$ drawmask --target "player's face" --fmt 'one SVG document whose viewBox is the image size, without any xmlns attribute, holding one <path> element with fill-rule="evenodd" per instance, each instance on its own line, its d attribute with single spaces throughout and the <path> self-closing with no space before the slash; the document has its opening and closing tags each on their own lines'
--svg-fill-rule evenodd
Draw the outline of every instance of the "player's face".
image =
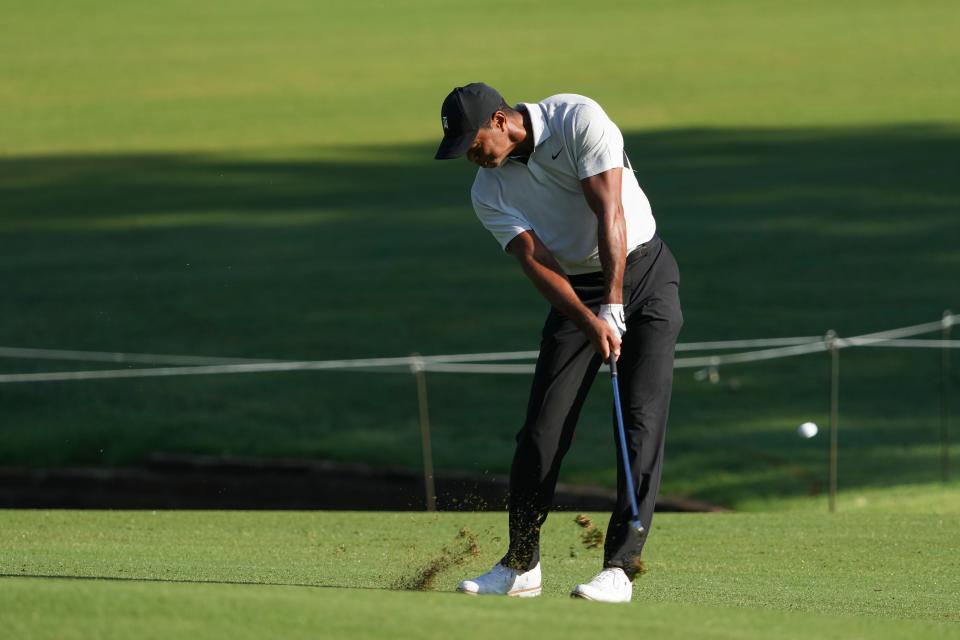
<svg viewBox="0 0 960 640">
<path fill-rule="evenodd" d="M 480 129 L 472 145 L 465 154 L 467 160 L 484 168 L 492 168 L 500 166 L 507 158 L 514 145 L 507 134 L 506 120 L 502 113 L 498 112 L 493 117 L 491 122 L 492 126 Z"/>
</svg>

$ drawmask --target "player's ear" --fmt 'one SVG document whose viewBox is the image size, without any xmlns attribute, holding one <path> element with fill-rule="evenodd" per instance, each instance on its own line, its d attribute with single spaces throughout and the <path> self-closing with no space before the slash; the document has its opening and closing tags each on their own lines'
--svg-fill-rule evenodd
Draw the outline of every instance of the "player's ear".
<svg viewBox="0 0 960 640">
<path fill-rule="evenodd" d="M 506 114 L 502 111 L 498 110 L 493 114 L 492 119 L 492 127 L 505 132 L 507 123 L 507 118 Z"/>
</svg>

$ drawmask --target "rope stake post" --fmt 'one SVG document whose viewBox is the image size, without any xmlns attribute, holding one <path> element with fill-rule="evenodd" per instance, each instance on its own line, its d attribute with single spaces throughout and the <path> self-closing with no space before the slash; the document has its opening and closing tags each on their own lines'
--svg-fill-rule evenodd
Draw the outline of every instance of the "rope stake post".
<svg viewBox="0 0 960 640">
<path fill-rule="evenodd" d="M 948 345 L 950 340 L 951 328 L 954 321 L 953 313 L 947 309 L 943 314 L 942 321 L 941 338 L 944 346 L 941 350 L 940 393 L 940 422 L 941 476 L 944 484 L 950 481 L 950 407 L 949 403 L 950 389 L 950 349 Z"/>
<path fill-rule="evenodd" d="M 824 339 L 824 344 L 831 358 L 830 395 L 829 434 L 828 473 L 828 498 L 829 512 L 833 514 L 836 510 L 836 502 L 838 479 L 838 424 L 839 402 L 839 348 L 837 335 L 835 331 L 829 330 Z"/>
<path fill-rule="evenodd" d="M 429 513 L 437 510 L 430 429 L 428 401 L 425 372 L 425 362 L 421 359 L 420 355 L 415 353 L 411 357 L 410 369 L 415 378 L 417 387 L 420 425 L 426 509 Z"/>
</svg>

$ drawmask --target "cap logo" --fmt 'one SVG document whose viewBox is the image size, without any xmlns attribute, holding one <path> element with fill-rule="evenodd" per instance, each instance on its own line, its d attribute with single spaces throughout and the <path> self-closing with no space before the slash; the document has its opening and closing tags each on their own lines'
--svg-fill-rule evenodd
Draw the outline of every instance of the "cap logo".
<svg viewBox="0 0 960 640">
<path fill-rule="evenodd" d="M 447 117 L 445 116 L 441 116 L 442 122 L 442 126 L 444 130 L 448 130 L 449 126 Z"/>
</svg>

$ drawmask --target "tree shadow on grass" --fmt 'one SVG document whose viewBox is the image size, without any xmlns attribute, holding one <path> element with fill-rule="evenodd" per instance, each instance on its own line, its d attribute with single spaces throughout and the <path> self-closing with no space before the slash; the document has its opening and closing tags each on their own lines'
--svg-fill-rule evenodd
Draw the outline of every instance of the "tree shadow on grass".
<svg viewBox="0 0 960 640">
<path fill-rule="evenodd" d="M 431 145 L 299 152 L 288 158 L 196 154 L 92 155 L 0 158 L 0 269 L 4 274 L 0 299 L 0 333 L 8 345 L 253 357 L 318 358 L 523 349 L 534 347 L 545 306 L 474 218 L 468 199 L 474 169 L 463 162 L 434 162 Z M 935 124 L 842 129 L 694 129 L 627 133 L 627 148 L 665 238 L 680 260 L 686 325 L 681 340 L 816 335 L 831 327 L 846 335 L 936 319 L 944 307 L 960 307 L 959 283 L 960 129 Z M 335 390 L 307 392 L 309 381 L 291 376 L 271 387 L 270 408 L 199 397 L 189 409 L 202 416 L 204 453 L 230 442 L 232 422 L 263 423 L 279 453 L 298 455 L 304 437 L 294 426 L 308 420 L 313 432 L 328 436 L 308 456 L 361 459 L 378 432 L 394 443 L 395 407 L 406 403 L 406 386 L 385 384 L 372 402 L 362 376 L 338 379 Z M 484 467 L 502 473 L 508 466 L 523 401 L 475 411 L 452 393 L 434 400 L 436 447 L 449 466 L 470 466 L 476 453 L 465 445 L 479 430 L 490 436 Z M 165 403 L 149 389 L 92 400 L 101 409 L 84 411 L 99 435 L 84 447 L 128 439 L 113 463 L 136 462 L 151 451 L 174 449 L 160 426 L 134 438 L 124 426 Z M 64 443 L 62 433 L 41 426 L 74 414 L 72 403 L 44 393 L 42 413 L 35 413 L 36 390 L 0 388 L 7 429 L 18 429 L 18 455 L 25 465 Z M 296 402 L 349 403 L 351 410 L 313 415 Z M 471 396 L 496 397 L 500 382 L 472 377 Z M 57 460 L 88 462 L 97 457 L 71 449 Z M 765 490 L 759 481 L 735 490 L 737 496 Z M 756 411 L 777 411 L 777 392 Z M 711 423 L 722 426 L 737 417 L 720 413 Z M 234 454 L 252 453 L 236 443 L 222 446 Z M 905 465 L 904 482 L 915 478 L 915 465 Z M 683 425 L 683 408 L 675 411 L 674 426 Z M 404 462 L 418 465 L 412 445 Z M 133 404 L 114 414 L 117 401 Z"/>
<path fill-rule="evenodd" d="M 653 202 L 661 231 L 680 259 L 689 321 L 685 334 L 714 338 L 744 334 L 740 316 L 761 311 L 772 319 L 765 331 L 802 323 L 846 329 L 842 320 L 890 310 L 898 320 L 912 315 L 888 309 L 892 302 L 930 314 L 949 302 L 960 267 L 954 240 L 959 237 L 960 173 L 957 157 L 960 128 L 915 125 L 854 129 L 693 129 L 627 134 L 627 145 L 642 184 Z M 319 153 L 293 160 L 226 157 L 194 154 L 37 157 L 0 159 L 0 198 L 4 204 L 0 230 L 10 246 L 7 268 L 18 246 L 29 252 L 28 269 L 51 264 L 85 269 L 84 258 L 64 247 L 82 245 L 90 255 L 107 255 L 123 268 L 123 249 L 167 245 L 171 259 L 190 251 L 202 262 L 202 249 L 221 242 L 234 242 L 232 255 L 277 258 L 275 274 L 309 270 L 337 282 L 326 285 L 362 289 L 374 275 L 389 287 L 398 286 L 414 304 L 447 274 L 441 288 L 454 289 L 456 276 L 472 291 L 496 290 L 506 265 L 470 211 L 468 191 L 473 169 L 460 162 L 432 162 L 430 146 Z M 411 283 L 391 279 L 410 272 L 432 284 L 411 292 Z M 64 253 L 75 261 L 56 260 Z"/>
</svg>

